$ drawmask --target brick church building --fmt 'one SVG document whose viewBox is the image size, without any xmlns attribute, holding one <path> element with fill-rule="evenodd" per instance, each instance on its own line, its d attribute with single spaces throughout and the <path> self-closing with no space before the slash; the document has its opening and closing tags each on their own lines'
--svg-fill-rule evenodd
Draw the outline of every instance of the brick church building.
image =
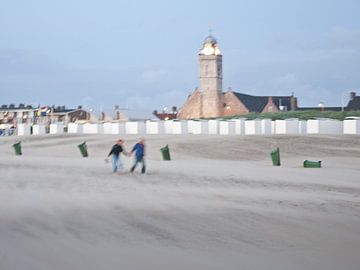
<svg viewBox="0 0 360 270">
<path fill-rule="evenodd" d="M 177 116 L 178 119 L 211 118 L 230 116 L 243 115 L 252 112 L 273 112 L 295 110 L 297 107 L 297 99 L 293 95 L 289 96 L 254 96 L 235 92 L 230 89 L 226 92 L 223 92 L 223 83 L 222 54 L 215 38 L 209 35 L 204 41 L 203 46 L 199 53 L 200 69 L 200 84 L 199 88 L 194 90 L 188 97 L 185 103 L 180 109 Z"/>
</svg>

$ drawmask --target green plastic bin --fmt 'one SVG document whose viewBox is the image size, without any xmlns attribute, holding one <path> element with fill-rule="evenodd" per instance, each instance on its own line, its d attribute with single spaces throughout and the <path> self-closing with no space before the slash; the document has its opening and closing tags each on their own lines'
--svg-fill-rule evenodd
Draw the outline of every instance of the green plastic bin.
<svg viewBox="0 0 360 270">
<path fill-rule="evenodd" d="M 170 151 L 168 145 L 166 145 L 166 146 L 160 149 L 160 152 L 161 150 L 163 160 L 168 161 L 170 161 L 171 160 L 170 155 Z"/>
<path fill-rule="evenodd" d="M 271 152 L 271 157 L 273 165 L 274 166 L 280 166 L 280 152 L 278 147 L 277 149 Z"/>
<path fill-rule="evenodd" d="M 86 142 L 82 142 L 84 143 L 78 145 L 79 148 L 81 153 L 82 157 L 88 157 L 88 154 Z"/>
<path fill-rule="evenodd" d="M 16 155 L 22 155 L 21 142 L 18 142 L 14 144 L 13 145 L 15 152 Z"/>
<path fill-rule="evenodd" d="M 303 163 L 304 168 L 321 168 L 321 161 L 313 161 L 305 160 Z"/>
</svg>

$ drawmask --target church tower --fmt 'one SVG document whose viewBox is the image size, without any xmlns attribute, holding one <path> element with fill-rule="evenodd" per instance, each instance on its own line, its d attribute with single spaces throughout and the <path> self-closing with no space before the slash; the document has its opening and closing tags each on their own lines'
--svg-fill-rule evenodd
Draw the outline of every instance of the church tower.
<svg viewBox="0 0 360 270">
<path fill-rule="evenodd" d="M 199 53 L 200 71 L 200 83 L 199 88 L 195 89 L 193 93 L 189 95 L 184 105 L 180 109 L 177 115 L 178 119 L 216 118 L 223 116 L 223 105 L 222 82 L 222 56 L 219 48 L 216 39 L 210 35 L 204 41 L 202 48 Z"/>
<path fill-rule="evenodd" d="M 200 68 L 200 85 L 199 89 L 201 96 L 201 117 L 209 118 L 210 117 L 220 117 L 222 114 L 223 107 L 221 102 L 222 98 L 222 56 L 216 40 L 213 36 L 208 36 L 204 41 L 203 46 L 199 54 Z"/>
</svg>

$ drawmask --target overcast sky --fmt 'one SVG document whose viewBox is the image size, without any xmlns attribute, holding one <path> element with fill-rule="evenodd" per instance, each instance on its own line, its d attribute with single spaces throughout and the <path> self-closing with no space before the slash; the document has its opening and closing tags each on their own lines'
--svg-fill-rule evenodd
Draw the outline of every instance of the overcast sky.
<svg viewBox="0 0 360 270">
<path fill-rule="evenodd" d="M 115 104 L 148 114 L 165 106 L 181 106 L 190 92 L 198 85 L 198 53 L 210 27 L 218 41 L 223 55 L 224 79 L 224 91 L 230 87 L 235 91 L 256 95 L 290 95 L 293 91 L 298 98 L 300 106 L 317 106 L 319 102 L 324 102 L 326 106 L 340 106 L 342 94 L 348 102 L 348 92 L 355 89 L 360 95 L 360 0 L 301 0 L 210 1 L 110 0 L 51 0 L 0 0 L 0 104 L 16 103 L 76 106 L 82 105 L 88 108 L 110 110 Z"/>
</svg>

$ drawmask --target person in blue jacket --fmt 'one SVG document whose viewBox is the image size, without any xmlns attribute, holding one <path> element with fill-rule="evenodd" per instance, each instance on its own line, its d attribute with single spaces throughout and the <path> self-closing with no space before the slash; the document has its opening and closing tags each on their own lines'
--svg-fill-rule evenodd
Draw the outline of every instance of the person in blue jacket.
<svg viewBox="0 0 360 270">
<path fill-rule="evenodd" d="M 143 138 L 141 138 L 134 146 L 130 153 L 129 154 L 130 157 L 132 153 L 135 152 L 135 159 L 134 164 L 131 168 L 130 172 L 133 173 L 138 163 L 142 163 L 142 167 L 141 172 L 143 174 L 145 174 L 145 170 L 146 170 L 144 157 L 145 153 L 145 139 Z"/>
</svg>

